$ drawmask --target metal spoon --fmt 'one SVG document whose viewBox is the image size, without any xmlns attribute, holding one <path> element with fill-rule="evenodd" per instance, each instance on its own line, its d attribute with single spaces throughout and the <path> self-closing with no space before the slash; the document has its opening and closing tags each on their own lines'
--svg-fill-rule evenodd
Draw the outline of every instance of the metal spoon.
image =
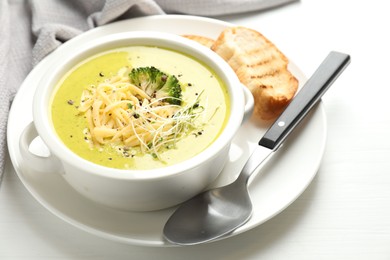
<svg viewBox="0 0 390 260">
<path fill-rule="evenodd" d="M 327 90 L 350 62 L 350 56 L 339 52 L 330 52 L 330 53 L 281 115 L 269 129 L 259 142 L 259 146 L 255 150 L 246 163 L 238 178 L 232 183 L 226 186 L 209 190 L 194 197 L 181 205 L 168 220 L 163 230 L 164 238 L 168 241 L 174 244 L 185 245 L 192 245 L 211 241 L 230 233 L 245 223 L 250 219 L 252 212 L 252 206 L 247 187 L 249 177 L 277 150 L 288 135 L 320 99 Z"/>
</svg>

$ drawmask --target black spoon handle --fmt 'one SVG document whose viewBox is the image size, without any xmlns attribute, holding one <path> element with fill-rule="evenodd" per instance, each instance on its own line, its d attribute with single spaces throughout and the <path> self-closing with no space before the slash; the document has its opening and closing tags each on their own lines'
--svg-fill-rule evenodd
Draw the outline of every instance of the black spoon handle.
<svg viewBox="0 0 390 260">
<path fill-rule="evenodd" d="M 278 148 L 289 134 L 295 127 L 307 114 L 315 104 L 319 101 L 322 96 L 343 71 L 350 62 L 350 55 L 332 51 L 329 54 L 307 82 L 297 94 L 285 110 L 268 130 L 259 142 L 259 145 L 266 147 L 273 150 L 277 150 Z"/>
</svg>

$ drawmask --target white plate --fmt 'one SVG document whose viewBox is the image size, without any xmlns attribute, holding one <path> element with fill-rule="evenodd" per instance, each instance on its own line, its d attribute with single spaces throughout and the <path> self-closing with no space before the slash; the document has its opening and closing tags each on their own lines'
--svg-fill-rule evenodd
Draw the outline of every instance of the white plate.
<svg viewBox="0 0 390 260">
<path fill-rule="evenodd" d="M 60 58 L 86 42 L 101 36 L 119 32 L 135 30 L 156 30 L 178 34 L 196 34 L 216 38 L 223 28 L 233 25 L 212 19 L 189 16 L 168 15 L 166 16 L 154 16 L 123 21 L 96 28 L 81 35 L 64 44 L 35 67 L 25 80 L 15 98 L 10 112 L 7 137 L 10 156 L 18 176 L 29 192 L 47 209 L 55 215 L 67 222 L 81 229 L 104 238 L 131 244 L 154 246 L 170 246 L 163 240 L 162 233 L 163 226 L 174 209 L 168 209 L 154 212 L 140 213 L 119 211 L 94 204 L 81 196 L 70 187 L 59 174 L 43 174 L 31 171 L 26 162 L 22 162 L 18 144 L 20 135 L 25 126 L 32 120 L 31 110 L 33 93 L 40 79 L 52 61 Z M 254 212 L 250 221 L 226 237 L 236 235 L 251 229 L 263 223 L 280 212 L 293 202 L 306 188 L 312 180 L 318 170 L 324 150 L 326 138 L 326 120 L 324 110 L 321 102 L 318 107 L 307 117 L 262 171 L 262 176 L 255 176 L 249 187 L 254 207 Z M 233 142 L 229 156 L 229 160 L 220 177 L 214 185 L 226 184 L 234 179 L 265 131 L 267 127 L 255 124 L 252 120 L 243 125 Z M 291 70 L 302 83 L 305 79 L 296 66 L 292 65 Z M 45 149 L 38 144 L 36 149 Z"/>
</svg>

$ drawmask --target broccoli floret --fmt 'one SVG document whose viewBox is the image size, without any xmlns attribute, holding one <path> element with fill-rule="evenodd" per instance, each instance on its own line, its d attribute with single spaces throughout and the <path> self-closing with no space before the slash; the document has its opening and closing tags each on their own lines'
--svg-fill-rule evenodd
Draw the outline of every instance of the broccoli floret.
<svg viewBox="0 0 390 260">
<path fill-rule="evenodd" d="M 170 75 L 166 80 L 164 85 L 156 93 L 156 98 L 160 98 L 169 97 L 172 97 L 165 100 L 171 104 L 180 105 L 181 105 L 181 92 L 182 90 L 180 84 L 178 80 L 174 75 Z"/>
<path fill-rule="evenodd" d="M 164 84 L 164 79 L 168 76 L 156 68 L 154 67 L 140 67 L 138 68 L 133 68 L 129 75 L 130 81 L 130 82 L 137 86 L 147 93 L 150 96 L 157 90 L 161 88 Z"/>
<path fill-rule="evenodd" d="M 156 68 L 152 66 L 150 67 L 144 67 L 134 68 L 129 74 L 129 78 L 131 83 L 142 89 L 147 94 L 151 97 L 163 98 L 167 97 L 166 101 L 172 104 L 181 104 L 181 87 L 179 82 L 176 77 L 172 75 L 168 75 Z"/>
</svg>

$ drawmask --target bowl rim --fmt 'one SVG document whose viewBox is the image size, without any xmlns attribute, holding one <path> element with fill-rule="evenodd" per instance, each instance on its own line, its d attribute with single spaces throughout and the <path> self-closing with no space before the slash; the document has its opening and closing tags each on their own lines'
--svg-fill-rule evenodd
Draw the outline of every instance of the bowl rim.
<svg viewBox="0 0 390 260">
<path fill-rule="evenodd" d="M 62 52 L 62 58 L 53 62 L 46 74 L 40 81 L 33 98 L 33 119 L 39 135 L 43 141 L 48 147 L 51 153 L 58 157 L 61 162 L 72 166 L 80 170 L 111 179 L 142 180 L 171 177 L 175 175 L 182 174 L 216 157 L 230 143 L 241 124 L 244 114 L 245 99 L 241 84 L 237 76 L 229 65 L 217 54 L 210 49 L 198 43 L 175 34 L 152 31 L 131 31 L 127 32 L 116 33 L 90 41 L 81 46 L 72 54 Z M 123 42 L 130 42 L 126 45 L 150 45 L 167 48 L 183 53 L 205 64 L 217 74 L 224 83 L 227 89 L 230 102 L 230 114 L 227 123 L 217 139 L 204 150 L 193 157 L 175 164 L 160 168 L 143 170 L 123 169 L 112 168 L 94 163 L 79 156 L 65 145 L 56 134 L 51 122 L 50 113 L 50 101 L 58 81 L 74 66 L 92 56 L 102 52 L 119 48 L 118 44 L 124 47 Z"/>
</svg>

